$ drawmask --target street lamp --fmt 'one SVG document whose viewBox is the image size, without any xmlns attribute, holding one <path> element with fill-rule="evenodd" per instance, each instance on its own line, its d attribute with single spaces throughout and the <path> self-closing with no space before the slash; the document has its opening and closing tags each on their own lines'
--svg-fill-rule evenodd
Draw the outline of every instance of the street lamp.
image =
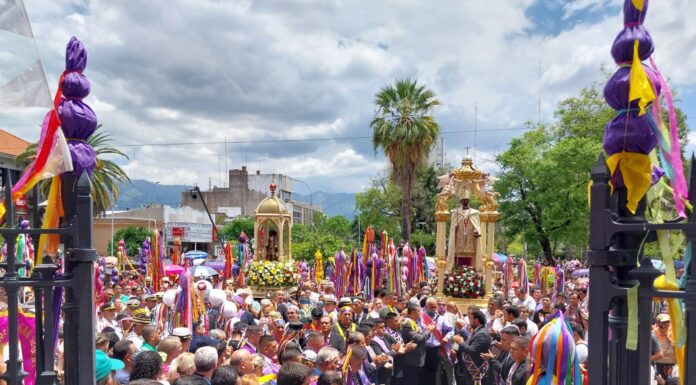
<svg viewBox="0 0 696 385">
<path fill-rule="evenodd" d="M 199 187 L 195 186 L 194 188 L 190 189 L 190 195 L 193 200 L 200 198 L 201 201 L 203 205 L 208 216 L 214 231 L 216 231 L 216 225 L 210 213 L 201 191 Z M 219 241 L 224 251 L 225 246 L 223 240 L 222 242 L 222 237 L 218 236 Z"/>
</svg>

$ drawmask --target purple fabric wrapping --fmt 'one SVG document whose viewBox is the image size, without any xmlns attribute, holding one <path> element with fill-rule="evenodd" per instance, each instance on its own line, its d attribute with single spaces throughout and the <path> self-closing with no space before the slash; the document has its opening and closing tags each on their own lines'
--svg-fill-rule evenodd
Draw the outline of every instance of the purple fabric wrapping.
<svg viewBox="0 0 696 385">
<path fill-rule="evenodd" d="M 68 142 L 74 169 L 74 174 L 79 177 L 84 171 L 91 177 L 96 164 L 96 155 L 92 147 L 85 141 L 95 132 L 97 125 L 97 118 L 93 110 L 81 100 L 90 94 L 90 84 L 88 80 L 82 73 L 86 67 L 87 61 L 87 54 L 83 44 L 78 38 L 72 36 L 66 48 L 66 72 L 62 83 L 63 97 L 58 107 L 58 114 L 61 120 L 61 127 Z"/>
<path fill-rule="evenodd" d="M 627 27 L 619 33 L 615 39 L 611 49 L 611 54 L 616 63 L 626 63 L 632 61 L 633 53 L 633 48 L 635 39 L 639 39 L 639 56 L 641 60 L 647 60 L 654 51 L 654 46 L 650 33 L 641 25 L 637 25 L 635 26 Z"/>
<path fill-rule="evenodd" d="M 630 84 L 630 67 L 620 67 L 608 81 L 604 88 L 604 96 L 605 100 L 613 109 L 618 110 L 628 108 L 628 103 Z M 642 65 L 650 78 L 656 76 L 651 68 L 645 65 Z M 638 101 L 635 100 L 630 103 L 630 108 L 638 108 Z M 656 84 L 656 90 L 658 95 L 661 93 L 661 85 Z M 631 51 L 633 48 L 631 45 Z"/>
<path fill-rule="evenodd" d="M 644 1 L 643 11 L 636 9 L 630 0 L 624 1 L 624 28 L 617 36 L 612 46 L 611 53 L 616 63 L 623 63 L 632 61 L 633 51 L 633 47 L 635 39 L 639 39 L 639 56 L 641 60 L 645 60 L 652 54 L 654 47 L 652 39 L 648 31 L 643 27 L 642 23 L 644 22 L 648 7 L 648 0 Z"/>
<path fill-rule="evenodd" d="M 653 129 L 648 115 L 638 116 L 638 111 L 631 111 L 627 113 L 620 113 L 606 125 L 603 144 L 604 149 L 609 156 L 622 151 L 634 152 L 648 154 L 657 144 L 657 138 Z"/>
<path fill-rule="evenodd" d="M 67 71 L 75 71 L 82 72 L 86 68 L 87 62 L 87 54 L 83 44 L 77 37 L 73 36 L 70 40 L 67 46 L 66 51 L 66 67 L 65 65 Z"/>
<path fill-rule="evenodd" d="M 89 95 L 90 89 L 90 83 L 88 79 L 81 73 L 77 72 L 67 72 L 62 83 L 63 87 L 63 96 L 68 99 L 77 98 L 81 99 Z"/>
<path fill-rule="evenodd" d="M 656 147 L 658 140 L 655 133 L 651 115 L 638 116 L 638 99 L 629 103 L 631 68 L 626 65 L 632 63 L 635 40 L 639 41 L 638 54 L 641 61 L 648 59 L 653 53 L 654 47 L 652 39 L 649 33 L 642 24 L 646 16 L 649 0 L 645 0 L 642 12 L 635 8 L 631 0 L 624 0 L 624 28 L 614 40 L 611 50 L 612 56 L 617 63 L 625 65 L 618 68 L 614 75 L 608 81 L 604 89 L 604 96 L 606 101 L 613 109 L 617 110 L 617 114 L 605 127 L 605 132 L 603 142 L 603 148 L 609 156 L 624 151 L 644 154 L 648 154 Z M 612 174 L 612 183 L 615 188 L 625 185 L 619 168 Z M 655 184 L 664 173 L 661 169 L 653 166 L 652 181 Z M 642 65 L 650 79 L 654 79 L 654 73 L 649 67 Z M 657 101 L 659 99 L 660 87 L 655 87 Z"/>
<path fill-rule="evenodd" d="M 630 0 L 627 1 L 624 1 L 623 13 L 624 15 L 624 24 L 628 24 L 632 23 L 637 22 L 643 23 L 645 19 L 647 13 L 649 0 L 644 0 L 643 10 L 641 11 L 635 8 L 635 7 Z"/>
</svg>

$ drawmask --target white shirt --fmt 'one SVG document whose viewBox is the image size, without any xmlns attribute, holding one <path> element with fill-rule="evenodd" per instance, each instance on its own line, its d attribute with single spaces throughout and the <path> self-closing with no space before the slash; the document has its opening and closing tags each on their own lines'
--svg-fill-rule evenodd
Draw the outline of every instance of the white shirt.
<svg viewBox="0 0 696 385">
<path fill-rule="evenodd" d="M 141 347 L 144 342 L 143 338 L 140 336 L 136 335 L 134 331 L 132 331 L 127 335 L 126 339 L 130 341 L 135 345 L 137 350 L 140 350 Z"/>
<path fill-rule="evenodd" d="M 536 302 L 533 297 L 527 295 L 525 299 L 521 300 L 517 297 L 513 298 L 512 303 L 513 305 L 518 306 L 518 307 L 523 305 L 528 309 L 531 311 L 536 308 Z"/>
<path fill-rule="evenodd" d="M 527 326 L 527 335 L 528 333 L 531 337 L 532 336 L 536 335 L 538 331 L 538 327 L 536 323 L 533 322 L 529 319 L 526 320 Z"/>
<path fill-rule="evenodd" d="M 584 363 L 587 359 L 588 355 L 588 348 L 587 344 L 583 343 L 581 344 L 576 344 L 576 354 L 580 364 Z"/>
</svg>

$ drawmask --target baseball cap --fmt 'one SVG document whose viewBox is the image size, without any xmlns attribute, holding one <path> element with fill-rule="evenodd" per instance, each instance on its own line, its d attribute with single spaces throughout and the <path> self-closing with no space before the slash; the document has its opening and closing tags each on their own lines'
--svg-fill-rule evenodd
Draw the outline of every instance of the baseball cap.
<svg viewBox="0 0 696 385">
<path fill-rule="evenodd" d="M 102 304 L 100 307 L 100 311 L 106 311 L 110 310 L 113 311 L 115 310 L 115 306 L 113 302 L 109 302 Z"/>
<path fill-rule="evenodd" d="M 659 314 L 656 318 L 657 322 L 661 323 L 666 322 L 670 322 L 671 320 L 670 316 L 667 314 Z"/>
<path fill-rule="evenodd" d="M 125 365 L 121 360 L 109 358 L 107 354 L 101 350 L 97 349 L 96 354 L 96 364 L 95 369 L 96 381 L 98 382 L 102 380 L 108 376 L 112 371 L 123 369 Z"/>
<path fill-rule="evenodd" d="M 176 327 L 178 328 L 174 328 L 171 335 L 175 337 L 177 337 L 181 339 L 186 339 L 191 338 L 191 334 L 190 330 L 186 327 Z"/>
<path fill-rule="evenodd" d="M 302 354 L 302 359 L 307 360 L 312 362 L 316 362 L 317 354 L 317 353 L 311 350 L 305 350 Z"/>
</svg>

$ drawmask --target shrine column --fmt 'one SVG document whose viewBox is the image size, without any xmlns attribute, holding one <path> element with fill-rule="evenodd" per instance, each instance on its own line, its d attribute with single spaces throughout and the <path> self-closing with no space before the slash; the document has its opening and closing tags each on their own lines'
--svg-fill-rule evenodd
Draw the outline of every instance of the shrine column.
<svg viewBox="0 0 696 385">
<path fill-rule="evenodd" d="M 481 270 L 485 268 L 485 262 L 489 255 L 489 250 L 488 245 L 487 238 L 489 231 L 488 225 L 489 219 L 488 213 L 481 212 L 480 215 L 481 222 L 480 231 L 480 236 L 477 240 L 477 254 L 474 266 L 477 270 Z"/>
<path fill-rule="evenodd" d="M 495 229 L 496 223 L 499 215 L 498 211 L 488 212 L 488 220 L 487 222 L 488 232 L 486 240 L 488 253 L 486 254 L 485 271 L 485 295 L 489 296 L 492 294 L 493 276 L 494 266 L 493 257 L 494 247 Z"/>
<path fill-rule="evenodd" d="M 278 253 L 277 257 L 279 262 L 284 262 L 285 257 L 284 250 L 284 230 L 283 232 L 284 226 L 284 219 L 281 218 L 279 221 L 275 222 L 276 226 L 278 230 L 278 241 L 277 239 L 278 247 Z"/>
<path fill-rule="evenodd" d="M 436 211 L 435 215 L 436 223 L 436 258 L 437 274 L 438 278 L 437 283 L 437 295 L 443 297 L 444 297 L 444 274 L 452 266 L 446 266 L 446 237 L 447 231 L 446 226 L 450 216 L 447 203 L 448 197 L 440 196 L 436 205 Z"/>
<path fill-rule="evenodd" d="M 258 239 L 258 235 L 259 225 L 258 221 L 255 221 L 254 224 L 254 253 L 256 258 L 259 258 Z"/>
</svg>

